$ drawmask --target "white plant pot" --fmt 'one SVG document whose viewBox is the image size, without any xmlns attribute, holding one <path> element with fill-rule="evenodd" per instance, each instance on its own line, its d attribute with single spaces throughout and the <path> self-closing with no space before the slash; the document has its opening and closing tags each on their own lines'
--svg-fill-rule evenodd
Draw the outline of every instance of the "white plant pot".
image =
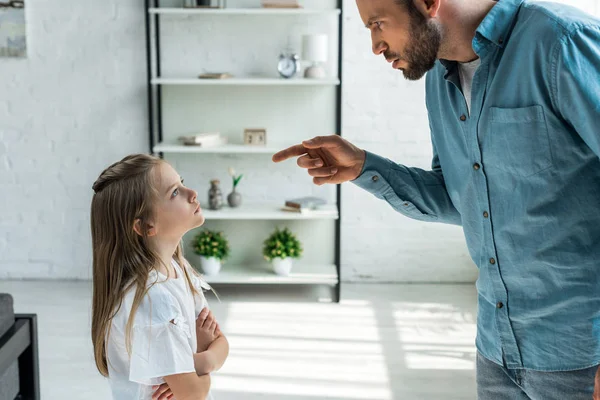
<svg viewBox="0 0 600 400">
<path fill-rule="evenodd" d="M 218 274 L 221 268 L 221 262 L 218 258 L 212 257 L 208 257 L 200 256 L 201 263 L 201 267 L 205 275 L 209 276 L 213 276 Z"/>
<path fill-rule="evenodd" d="M 278 275 L 284 276 L 288 276 L 290 273 L 292 268 L 293 262 L 292 258 L 289 257 L 285 258 L 281 258 L 277 257 L 279 258 L 273 258 L 272 260 L 272 264 L 274 272 Z"/>
</svg>

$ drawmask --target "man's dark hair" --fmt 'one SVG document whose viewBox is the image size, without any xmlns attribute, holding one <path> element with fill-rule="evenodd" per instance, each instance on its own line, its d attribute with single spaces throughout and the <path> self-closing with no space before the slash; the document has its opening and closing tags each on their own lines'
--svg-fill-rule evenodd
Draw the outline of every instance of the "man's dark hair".
<svg viewBox="0 0 600 400">
<path fill-rule="evenodd" d="M 402 7 L 408 12 L 410 16 L 412 21 L 424 22 L 426 19 L 416 7 L 413 1 L 414 0 L 394 0 L 394 3 Z"/>
<path fill-rule="evenodd" d="M 415 7 L 412 0 L 394 0 L 395 3 L 400 6 L 407 8 L 411 6 Z"/>
</svg>

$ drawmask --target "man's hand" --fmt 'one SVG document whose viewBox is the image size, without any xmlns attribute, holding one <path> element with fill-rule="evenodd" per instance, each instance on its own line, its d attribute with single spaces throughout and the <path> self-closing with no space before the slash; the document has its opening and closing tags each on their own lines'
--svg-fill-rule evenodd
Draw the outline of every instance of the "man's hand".
<svg viewBox="0 0 600 400">
<path fill-rule="evenodd" d="M 197 348 L 197 352 L 200 353 L 206 351 L 211 343 L 220 335 L 220 329 L 218 326 L 218 324 L 211 311 L 206 308 L 204 308 L 199 315 L 196 321 Z"/>
<path fill-rule="evenodd" d="M 600 400 L 600 369 L 599 367 L 596 373 L 593 397 L 593 400 Z"/>
<path fill-rule="evenodd" d="M 160 386 L 156 385 L 152 387 L 154 391 L 152 398 L 154 400 L 175 400 L 172 392 L 168 385 L 165 383 L 161 385 Z"/>
<path fill-rule="evenodd" d="M 318 185 L 322 185 L 327 183 L 334 184 L 338 184 L 356 179 L 361 173 L 365 161 L 366 155 L 364 150 L 358 148 L 349 142 L 336 135 L 329 136 L 319 136 L 283 150 L 275 154 L 272 158 L 274 162 L 280 162 L 296 156 L 300 156 L 297 161 L 298 166 L 308 169 L 309 175 L 313 177 L 313 182 Z"/>
</svg>

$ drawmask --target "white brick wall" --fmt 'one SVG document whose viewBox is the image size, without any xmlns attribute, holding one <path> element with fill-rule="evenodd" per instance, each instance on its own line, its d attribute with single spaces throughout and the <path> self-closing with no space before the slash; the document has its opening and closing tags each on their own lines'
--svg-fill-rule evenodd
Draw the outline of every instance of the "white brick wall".
<svg viewBox="0 0 600 400">
<path fill-rule="evenodd" d="M 104 166 L 128 153 L 147 151 L 144 22 L 143 2 L 138 0 L 61 0 L 61 6 L 42 0 L 27 0 L 28 58 L 23 60 L 0 58 L 0 278 L 59 278 L 90 279 L 91 257 L 89 227 L 89 206 L 92 193 L 91 184 Z M 477 272 L 467 255 L 461 230 L 455 227 L 415 222 L 396 213 L 386 204 L 350 184 L 343 186 L 342 256 L 344 280 L 381 281 L 474 281 Z M 345 0 L 344 53 L 344 135 L 356 144 L 399 162 L 428 168 L 431 153 L 424 104 L 423 82 L 409 83 L 382 60 L 370 54 L 369 35 L 360 22 L 353 0 Z"/>
<path fill-rule="evenodd" d="M 91 260 L 89 225 L 89 206 L 92 193 L 91 185 L 101 169 L 108 163 L 128 153 L 146 149 L 144 20 L 143 1 L 127 1 L 63 0 L 54 3 L 43 0 L 26 0 L 28 59 L 0 58 L 0 277 L 25 278 L 90 278 Z"/>
<path fill-rule="evenodd" d="M 448 282 L 471 282 L 476 279 L 477 271 L 468 255 L 461 228 L 453 226 L 420 222 L 409 219 L 396 212 L 387 204 L 353 185 L 346 185 L 343 189 L 343 228 L 342 245 L 343 279 L 355 281 Z M 376 57 L 371 50 L 370 34 L 364 27 L 353 0 L 345 0 L 344 39 L 344 98 L 343 135 L 358 146 L 406 165 L 426 168 L 430 167 L 432 153 L 425 104 L 424 81 L 412 82 L 405 80 L 401 73 L 392 69 L 382 56 Z"/>
</svg>

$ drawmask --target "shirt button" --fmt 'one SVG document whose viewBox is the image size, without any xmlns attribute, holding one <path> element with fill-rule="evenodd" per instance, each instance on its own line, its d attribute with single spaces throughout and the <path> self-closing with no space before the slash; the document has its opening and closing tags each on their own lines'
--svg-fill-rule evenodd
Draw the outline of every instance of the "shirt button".
<svg viewBox="0 0 600 400">
<path fill-rule="evenodd" d="M 499 310 L 500 309 L 503 308 L 503 304 L 502 302 L 498 302 L 496 306 Z"/>
<path fill-rule="evenodd" d="M 465 122 L 467 118 L 464 114 L 460 116 L 460 120 L 464 122 L 464 120 Z"/>
<path fill-rule="evenodd" d="M 480 164 L 476 163 L 473 165 L 474 170 L 479 170 L 480 168 Z"/>
<path fill-rule="evenodd" d="M 503 44 L 503 39 L 501 38 L 497 40 L 499 41 L 498 42 L 499 44 Z"/>
<path fill-rule="evenodd" d="M 489 262 L 491 262 L 489 263 L 493 265 L 496 264 L 496 260 L 493 258 L 491 258 Z"/>
<path fill-rule="evenodd" d="M 379 179 L 380 178 L 376 175 L 372 177 L 372 181 L 377 182 Z"/>
<path fill-rule="evenodd" d="M 488 218 L 489 216 L 488 212 L 486 210 L 483 214 L 484 219 L 485 218 Z"/>
</svg>

